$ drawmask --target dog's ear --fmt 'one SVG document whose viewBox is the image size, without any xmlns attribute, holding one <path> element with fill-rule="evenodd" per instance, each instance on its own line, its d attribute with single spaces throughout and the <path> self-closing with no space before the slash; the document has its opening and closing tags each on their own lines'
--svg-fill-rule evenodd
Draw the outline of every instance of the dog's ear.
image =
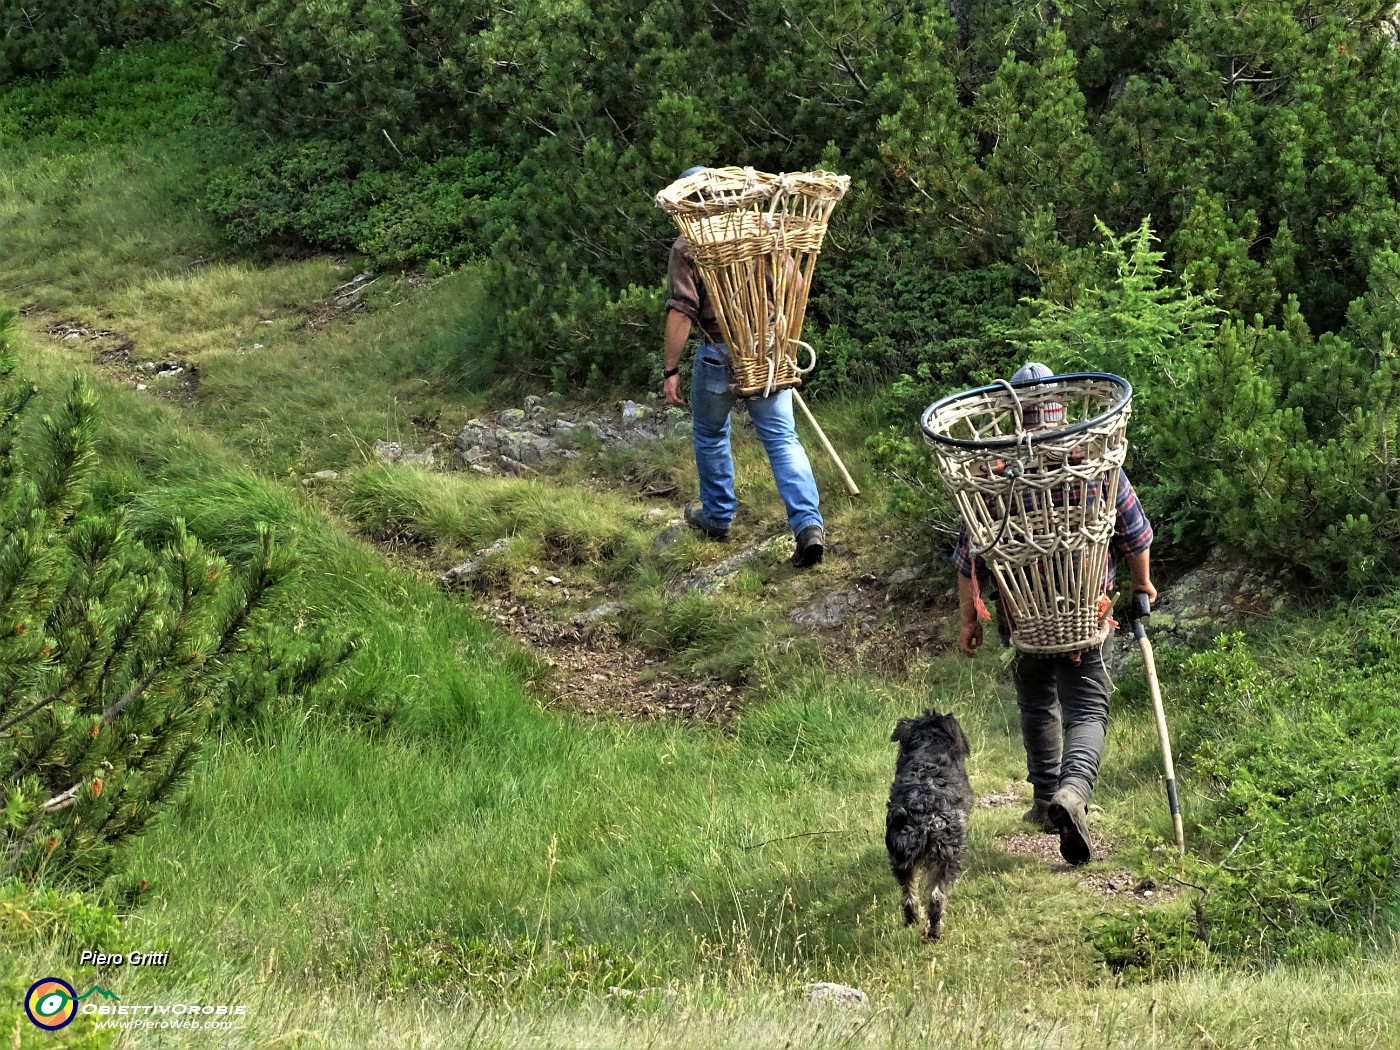
<svg viewBox="0 0 1400 1050">
<path fill-rule="evenodd" d="M 915 720 L 908 718 L 900 718 L 897 722 L 890 738 L 891 742 L 903 744 L 908 738 L 909 733 Z"/>
<path fill-rule="evenodd" d="M 951 713 L 942 717 L 943 727 L 951 739 L 954 752 L 961 758 L 965 759 L 970 756 L 970 744 L 957 720 Z"/>
</svg>

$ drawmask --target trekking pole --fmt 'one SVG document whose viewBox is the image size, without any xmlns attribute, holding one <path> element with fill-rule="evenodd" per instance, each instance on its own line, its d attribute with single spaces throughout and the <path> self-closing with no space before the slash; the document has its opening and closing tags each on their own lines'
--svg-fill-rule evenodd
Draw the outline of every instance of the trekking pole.
<svg viewBox="0 0 1400 1050">
<path fill-rule="evenodd" d="M 850 494 L 856 496 L 861 493 L 841 459 L 797 390 L 792 389 L 793 397 L 796 404 L 801 408 L 807 419 L 815 431 L 821 443 L 836 465 Z"/>
<path fill-rule="evenodd" d="M 1142 592 L 1136 592 L 1133 597 L 1132 616 L 1132 634 L 1139 644 L 1144 659 L 1164 764 L 1166 791 L 1174 827 L 1176 842 L 1181 855 L 1185 855 L 1184 834 L 1176 783 L 1169 733 L 1151 643 L 1144 628 L 1151 615 L 1151 604 L 1149 596 Z"/>
</svg>

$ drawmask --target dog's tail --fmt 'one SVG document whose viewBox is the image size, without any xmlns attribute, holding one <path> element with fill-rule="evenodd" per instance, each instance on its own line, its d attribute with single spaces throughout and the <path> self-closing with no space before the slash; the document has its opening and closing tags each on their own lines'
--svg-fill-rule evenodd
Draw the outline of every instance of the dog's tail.
<svg viewBox="0 0 1400 1050">
<path fill-rule="evenodd" d="M 909 814 L 901 805 L 889 808 L 887 816 L 886 844 L 892 868 L 896 873 L 909 870 L 924 851 L 927 839 L 927 832 L 922 823 L 911 819 Z"/>
</svg>

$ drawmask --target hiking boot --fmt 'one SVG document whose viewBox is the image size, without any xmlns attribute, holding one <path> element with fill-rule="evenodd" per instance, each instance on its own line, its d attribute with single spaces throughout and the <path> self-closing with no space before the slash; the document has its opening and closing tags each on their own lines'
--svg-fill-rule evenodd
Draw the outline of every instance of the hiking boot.
<svg viewBox="0 0 1400 1050">
<path fill-rule="evenodd" d="M 1029 809 L 1024 813 L 1021 819 L 1038 831 L 1047 834 L 1054 834 L 1058 833 L 1058 828 L 1050 818 L 1049 809 L 1050 804 L 1048 800 L 1036 798 Z"/>
<path fill-rule="evenodd" d="M 727 527 L 720 527 L 712 524 L 704 517 L 702 508 L 698 507 L 692 503 L 687 503 L 683 509 L 683 516 L 686 523 L 710 539 L 720 542 L 728 541 L 729 530 Z"/>
<path fill-rule="evenodd" d="M 824 529 L 818 525 L 809 525 L 801 530 L 796 537 L 796 546 L 790 563 L 797 568 L 806 568 L 817 564 L 822 560 L 824 553 Z"/>
<path fill-rule="evenodd" d="M 1060 854 L 1069 865 L 1078 866 L 1088 863 L 1092 858 L 1091 841 L 1087 820 L 1087 803 L 1073 788 L 1062 788 L 1053 795 L 1048 807 L 1048 816 L 1060 834 Z"/>
</svg>

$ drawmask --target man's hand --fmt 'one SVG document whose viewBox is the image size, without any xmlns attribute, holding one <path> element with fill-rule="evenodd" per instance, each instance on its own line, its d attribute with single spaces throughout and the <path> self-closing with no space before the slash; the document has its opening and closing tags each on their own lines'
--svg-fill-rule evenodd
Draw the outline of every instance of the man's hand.
<svg viewBox="0 0 1400 1050">
<path fill-rule="evenodd" d="M 663 367 L 665 372 L 677 369 L 680 365 L 691 329 L 692 323 L 690 318 L 676 309 L 668 309 L 663 348 Z M 663 396 L 669 405 L 680 408 L 686 408 L 686 401 L 681 397 L 679 375 L 663 377 Z"/>
<path fill-rule="evenodd" d="M 1132 591 L 1136 593 L 1140 592 L 1147 594 L 1151 603 L 1155 604 L 1157 599 L 1157 591 L 1150 578 L 1150 551 L 1146 551 L 1136 554 L 1128 555 L 1126 559 L 1129 571 Z"/>
<path fill-rule="evenodd" d="M 966 657 L 975 657 L 978 649 L 983 644 L 984 636 L 983 626 L 980 620 L 974 619 L 970 621 L 963 620 L 961 624 L 959 640 L 959 649 Z"/>
<path fill-rule="evenodd" d="M 680 376 L 670 376 L 663 381 L 663 394 L 666 400 L 670 405 L 680 408 L 686 408 L 686 403 L 680 394 Z"/>
</svg>

